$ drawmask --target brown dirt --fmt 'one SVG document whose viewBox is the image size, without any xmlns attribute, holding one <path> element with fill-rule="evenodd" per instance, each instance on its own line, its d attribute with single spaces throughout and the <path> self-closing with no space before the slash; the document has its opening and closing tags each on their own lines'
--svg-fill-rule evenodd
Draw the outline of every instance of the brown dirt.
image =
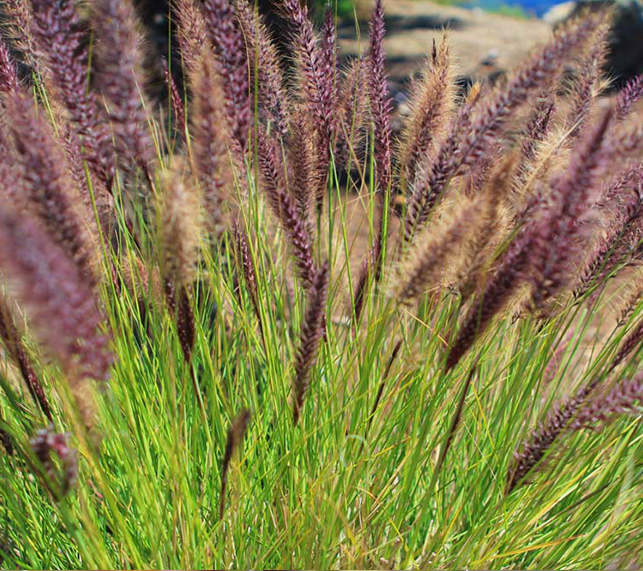
<svg viewBox="0 0 643 571">
<path fill-rule="evenodd" d="M 439 41 L 444 29 L 449 31 L 450 44 L 462 75 L 474 78 L 484 77 L 497 71 L 509 69 L 522 59 L 534 45 L 547 39 L 551 29 L 544 21 L 533 19 L 523 20 L 497 14 L 437 4 L 423 0 L 390 0 L 385 5 L 387 33 L 385 47 L 389 60 L 389 71 L 393 83 L 404 82 L 406 78 L 419 71 L 431 49 L 433 41 Z M 343 54 L 356 54 L 359 47 L 366 49 L 368 26 L 360 22 L 361 37 L 356 41 L 354 25 L 348 25 L 340 30 L 340 46 Z"/>
</svg>

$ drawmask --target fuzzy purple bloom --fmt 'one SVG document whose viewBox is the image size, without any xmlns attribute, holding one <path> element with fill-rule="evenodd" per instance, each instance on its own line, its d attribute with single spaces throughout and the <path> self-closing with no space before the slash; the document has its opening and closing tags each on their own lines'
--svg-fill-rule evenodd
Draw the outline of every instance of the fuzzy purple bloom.
<svg viewBox="0 0 643 571">
<path fill-rule="evenodd" d="M 531 244 L 529 256 L 533 304 L 538 309 L 542 309 L 547 301 L 559 292 L 573 280 L 574 274 L 570 267 L 585 249 L 588 231 L 592 229 L 592 225 L 583 223 L 587 217 L 592 215 L 590 207 L 596 200 L 596 172 L 602 165 L 600 153 L 606 133 L 613 115 L 608 111 L 587 135 L 580 145 L 565 173 L 556 180 L 551 192 L 550 204 L 546 207 L 544 212 L 531 226 Z"/>
<path fill-rule="evenodd" d="M 268 203 L 281 225 L 289 241 L 298 271 L 306 287 L 311 286 L 317 270 L 314 262 L 312 245 L 306 222 L 301 215 L 294 198 L 286 190 L 284 167 L 281 158 L 280 150 L 275 140 L 268 138 L 265 132 L 260 132 L 258 138 L 258 148 L 260 167 L 264 182 L 264 190 Z"/>
<path fill-rule="evenodd" d="M 18 89 L 19 81 L 16 67 L 14 62 L 4 41 L 0 37 L 0 92 L 10 91 L 14 91 Z"/>
<path fill-rule="evenodd" d="M 66 172 L 65 157 L 61 154 L 50 128 L 36 112 L 33 102 L 22 94 L 16 92 L 9 102 L 10 108 L 10 127 L 13 137 L 25 191 L 30 208 L 40 219 L 55 242 L 64 249 L 86 278 L 91 278 L 92 273 L 89 247 L 86 238 L 86 233 L 74 207 L 72 195 L 69 187 L 72 181 Z"/>
<path fill-rule="evenodd" d="M 609 219 L 605 233 L 591 252 L 580 280 L 577 296 L 585 293 L 592 284 L 603 284 L 619 265 L 639 242 L 639 234 L 643 220 L 643 165 L 639 164 L 627 169 L 610 184 L 603 197 L 596 207 L 600 213 Z"/>
<path fill-rule="evenodd" d="M 419 178 L 407 211 L 405 223 L 405 234 L 407 241 L 412 241 L 416 231 L 427 221 L 431 209 L 452 178 L 465 166 L 472 167 L 485 156 L 488 149 L 493 148 L 493 141 L 497 139 L 507 121 L 528 98 L 530 94 L 546 86 L 562 65 L 563 56 L 586 41 L 602 22 L 602 16 L 590 15 L 559 29 L 554 38 L 515 72 L 508 82 L 474 108 L 472 103 L 468 102 L 458 115 L 448 137 L 444 141 L 434 161 Z"/>
<path fill-rule="evenodd" d="M 242 442 L 251 419 L 251 414 L 247 409 L 243 409 L 233 421 L 228 431 L 226 441 L 222 462 L 221 473 L 221 484 L 219 508 L 219 519 L 223 519 L 225 504 L 225 495 L 227 487 L 229 466 L 233 456 L 234 452 L 238 449 Z"/>
<path fill-rule="evenodd" d="M 572 424 L 572 429 L 593 428 L 599 423 L 608 423 L 613 420 L 615 416 L 623 414 L 630 414 L 637 411 L 643 402 L 643 372 L 631 379 L 620 381 L 613 388 L 595 394 L 591 400 L 576 416 Z"/>
<path fill-rule="evenodd" d="M 33 368 L 30 361 L 27 356 L 20 334 L 13 321 L 9 307 L 5 300 L 0 297 L 0 337 L 7 351 L 11 358 L 18 367 L 30 393 L 34 401 L 38 404 L 45 415 L 51 422 L 53 418 L 50 405 L 45 393 L 44 389 Z"/>
<path fill-rule="evenodd" d="M 244 281 L 250 295 L 250 299 L 258 319 L 260 328 L 262 328 L 261 314 L 259 306 L 259 302 L 257 280 L 255 269 L 251 254 L 247 235 L 238 222 L 234 222 L 233 231 L 235 242 L 235 252 L 238 269 Z"/>
<path fill-rule="evenodd" d="M 304 402 L 305 395 L 310 381 L 310 374 L 318 355 L 320 343 L 324 336 L 325 326 L 326 299 L 328 294 L 329 266 L 327 261 L 320 268 L 315 277 L 308 294 L 307 306 L 300 338 L 300 342 L 295 365 L 295 377 L 293 381 L 293 424 L 297 425 Z"/>
<path fill-rule="evenodd" d="M 114 176 L 113 148 L 109 126 L 94 92 L 87 89 L 88 81 L 89 44 L 86 32 L 76 11 L 74 0 L 64 0 L 53 2 L 46 0 L 32 0 L 33 16 L 32 22 L 33 36 L 37 40 L 39 49 L 44 55 L 55 86 L 62 102 L 67 110 L 83 148 L 85 156 L 92 170 L 106 186 Z"/>
<path fill-rule="evenodd" d="M 164 80 L 169 94 L 170 106 L 173 116 L 175 128 L 179 133 L 184 133 L 186 128 L 186 117 L 183 99 L 180 94 L 178 87 L 171 73 L 167 60 L 163 59 L 163 68 Z"/>
<path fill-rule="evenodd" d="M 96 50 L 98 64 L 96 77 L 98 85 L 107 101 L 113 131 L 116 141 L 117 149 L 127 163 L 132 163 L 142 168 L 150 181 L 149 167 L 154 157 L 154 146 L 149 128 L 143 93 L 144 83 L 141 76 L 142 58 L 139 49 L 140 37 L 131 0 L 95 0 L 92 4 L 93 15 L 92 22 L 96 32 L 97 40 Z"/>
<path fill-rule="evenodd" d="M 308 16 L 307 7 L 301 4 L 299 0 L 283 0 L 282 4 L 284 13 L 290 22 L 292 33 L 293 51 L 297 58 L 303 98 L 312 116 L 316 119 L 314 123 L 316 132 L 315 146 L 318 156 L 316 163 L 319 179 L 316 191 L 317 207 L 321 208 L 323 201 L 327 179 L 330 156 L 330 145 L 332 141 L 335 127 L 334 116 L 334 68 L 328 65 L 328 47 L 326 51 L 326 59 L 317 42 L 312 24 Z"/>
<path fill-rule="evenodd" d="M 284 88 L 284 81 L 278 54 L 267 29 L 259 14 L 255 12 L 253 7 L 248 0 L 237 0 L 235 4 L 237 17 L 248 46 L 248 55 L 251 64 L 250 69 L 251 73 L 257 74 L 258 94 L 258 102 L 266 117 L 282 138 L 288 134 L 289 113 L 290 105 L 288 92 Z"/>
<path fill-rule="evenodd" d="M 31 447 L 36 457 L 44 470 L 44 474 L 49 481 L 45 484 L 57 500 L 68 493 L 77 480 L 78 471 L 76 450 L 69 445 L 69 434 L 55 433 L 52 426 L 45 429 L 39 430 L 31 440 Z M 57 456 L 61 464 L 61 473 L 57 475 L 53 460 L 52 455 Z M 51 488 L 52 483 L 56 488 Z"/>
<path fill-rule="evenodd" d="M 3 208 L 0 212 L 0 263 L 5 281 L 9 283 L 11 293 L 28 312 L 29 320 L 35 329 L 41 342 L 62 364 L 71 382 L 84 379 L 107 380 L 111 368 L 112 356 L 108 348 L 109 340 L 100 330 L 103 320 L 97 306 L 92 286 L 82 276 L 67 254 L 59 247 L 30 219 L 16 216 L 13 212 Z"/>
<path fill-rule="evenodd" d="M 223 88 L 226 100 L 226 109 L 232 132 L 235 139 L 242 149 L 246 148 L 252 119 L 251 102 L 249 94 L 248 63 L 244 39 L 236 19 L 235 10 L 231 0 L 205 0 L 203 7 L 207 27 L 207 31 L 220 67 L 220 73 L 223 79 Z"/>
<path fill-rule="evenodd" d="M 388 93 L 387 76 L 385 67 L 386 57 L 383 44 L 385 33 L 384 12 L 381 0 L 376 0 L 370 27 L 369 74 L 369 89 L 374 132 L 374 157 L 378 188 L 382 198 L 391 184 L 391 114 L 392 104 Z"/>
<path fill-rule="evenodd" d="M 452 369 L 480 336 L 484 333 L 494 317 L 504 308 L 519 286 L 528 266 L 529 236 L 523 231 L 510 245 L 498 264 L 498 268 L 493 276 L 488 281 L 483 291 L 470 308 L 461 324 L 456 338 L 449 351 L 446 363 L 446 370 Z"/>
<path fill-rule="evenodd" d="M 634 104 L 643 97 L 643 73 L 627 83 L 621 90 L 618 95 L 616 101 L 615 108 L 616 120 L 621 121 L 628 116 Z"/>
<path fill-rule="evenodd" d="M 507 474 L 506 494 L 511 493 L 538 464 L 565 430 L 569 429 L 572 421 L 596 388 L 596 383 L 592 382 L 582 387 L 571 397 L 556 406 L 541 425 L 531 433 L 528 439 L 524 442 L 520 451 L 515 453 L 514 465 Z"/>
</svg>

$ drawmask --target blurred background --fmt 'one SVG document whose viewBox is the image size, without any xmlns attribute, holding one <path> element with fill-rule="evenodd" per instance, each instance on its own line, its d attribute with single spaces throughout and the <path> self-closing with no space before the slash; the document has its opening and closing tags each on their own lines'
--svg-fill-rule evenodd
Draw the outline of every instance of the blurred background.
<svg viewBox="0 0 643 571">
<path fill-rule="evenodd" d="M 440 37 L 444 29 L 449 29 L 451 46 L 459 64 L 460 80 L 464 85 L 481 78 L 496 81 L 523 58 L 535 44 L 545 40 L 552 29 L 580 10 L 610 7 L 614 12 L 615 25 L 610 44 L 611 54 L 607 70 L 616 89 L 629 79 L 643 72 L 643 0 L 574 0 L 563 2 L 557 0 L 385 0 L 387 35 L 385 45 L 389 59 L 390 91 L 396 105 L 403 107 L 410 79 L 418 72 L 431 48 L 433 40 Z M 373 0 L 336 0 L 341 57 L 350 57 L 367 45 L 368 22 Z M 170 38 L 168 0 L 137 0 L 138 8 L 149 30 L 149 36 L 156 49 L 167 56 Z M 274 36 L 285 50 L 287 40 L 284 26 L 275 7 L 279 0 L 258 0 L 259 9 L 267 19 Z M 326 0 L 308 0 L 310 12 L 318 18 L 324 10 Z"/>
</svg>

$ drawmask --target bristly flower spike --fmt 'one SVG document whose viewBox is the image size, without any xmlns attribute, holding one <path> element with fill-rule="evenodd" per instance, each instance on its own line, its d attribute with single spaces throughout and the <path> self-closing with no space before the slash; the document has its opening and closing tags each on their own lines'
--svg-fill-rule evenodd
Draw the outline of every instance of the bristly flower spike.
<svg viewBox="0 0 643 571">
<path fill-rule="evenodd" d="M 69 445 L 70 434 L 55 433 L 52 426 L 37 432 L 31 440 L 31 446 L 34 454 L 40 463 L 45 472 L 45 476 L 48 480 L 45 484 L 54 497 L 58 500 L 67 494 L 75 483 L 78 475 L 77 454 L 76 450 Z M 57 475 L 52 456 L 57 456 L 61 464 L 61 472 Z M 52 483 L 56 488 L 51 488 Z"/>
<path fill-rule="evenodd" d="M 94 91 L 88 88 L 87 74 L 89 59 L 89 51 L 87 39 L 73 0 L 62 0 L 54 2 L 47 0 L 32 0 L 33 16 L 32 21 L 33 35 L 45 59 L 59 98 L 69 114 L 72 124 L 84 150 L 84 154 L 93 172 L 109 192 L 109 185 L 114 175 L 114 160 L 111 133 L 104 113 Z"/>
<path fill-rule="evenodd" d="M 141 40 L 131 0 L 95 0 L 91 5 L 93 13 L 92 23 L 96 31 L 96 52 L 98 62 L 96 80 L 106 100 L 118 151 L 124 161 L 124 167 L 139 166 L 143 171 L 151 184 L 150 166 L 154 158 L 154 144 L 149 130 L 147 110 L 151 107 L 144 97 L 144 82 L 142 78 L 142 58 L 139 45 Z"/>
<path fill-rule="evenodd" d="M 236 0 L 235 4 L 236 14 L 248 46 L 248 54 L 250 61 L 250 71 L 257 74 L 258 94 L 258 102 L 272 128 L 283 138 L 287 137 L 288 129 L 290 108 L 289 93 L 284 87 L 284 80 L 277 51 L 268 30 L 259 13 L 254 10 L 250 0 Z"/>
<path fill-rule="evenodd" d="M 100 331 L 103 322 L 92 285 L 83 278 L 77 267 L 63 250 L 52 242 L 51 238 L 29 218 L 18 215 L 3 207 L 0 211 L 0 267 L 11 294 L 27 312 L 28 317 L 41 343 L 61 364 L 86 424 L 91 426 L 94 416 L 88 380 L 106 381 L 109 377 L 112 360 L 108 337 Z"/>
<path fill-rule="evenodd" d="M 327 261 L 320 268 L 315 277 L 312 285 L 308 293 L 307 306 L 300 337 L 300 342 L 295 365 L 295 376 L 293 382 L 293 422 L 296 426 L 300 417 L 306 393 L 309 385 L 311 370 L 317 358 L 321 341 L 324 336 L 324 329 L 329 277 L 329 266 Z"/>
<path fill-rule="evenodd" d="M 377 198 L 376 223 L 374 242 L 362 264 L 355 290 L 354 312 L 357 320 L 359 320 L 371 278 L 376 284 L 381 276 L 384 253 L 384 242 L 387 216 L 389 208 L 391 184 L 391 100 L 388 94 L 387 76 L 385 68 L 386 58 L 383 44 L 385 32 L 384 12 L 381 0 L 376 0 L 370 27 L 370 47 L 368 56 L 370 108 L 373 124 L 374 156 L 376 179 L 374 183 Z"/>
<path fill-rule="evenodd" d="M 221 485 L 219 507 L 219 520 L 223 519 L 225 504 L 225 496 L 227 487 L 229 467 L 234 453 L 241 445 L 251 419 L 251 414 L 247 409 L 243 409 L 235 418 L 228 430 L 222 463 L 221 472 Z"/>
<path fill-rule="evenodd" d="M 430 210 L 444 191 L 452 177 L 466 167 L 472 167 L 484 157 L 495 141 L 509 118 L 528 98 L 530 94 L 547 86 L 562 66 L 564 55 L 582 45 L 604 21 L 605 16 L 593 14 L 574 21 L 558 30 L 553 39 L 517 70 L 505 85 L 495 90 L 489 97 L 475 105 L 475 101 L 465 103 L 431 165 L 427 167 L 415 183 L 416 187 L 408 208 L 405 223 L 405 240 L 409 243 L 428 218 Z"/>
<path fill-rule="evenodd" d="M 246 147 L 252 120 L 248 73 L 248 60 L 243 36 L 235 15 L 235 9 L 231 0 L 205 0 L 203 7 L 208 34 L 220 68 L 220 74 L 223 79 L 223 88 L 226 100 L 226 108 L 231 131 L 235 140 L 243 151 Z"/>
<path fill-rule="evenodd" d="M 620 121 L 624 120 L 630 113 L 634 104 L 643 98 L 643 73 L 628 82 L 621 90 L 616 98 L 615 111 L 616 119 Z"/>
<path fill-rule="evenodd" d="M 96 229 L 93 213 L 81 210 L 65 165 L 65 157 L 61 153 L 50 127 L 36 111 L 33 101 L 24 94 L 16 90 L 7 101 L 10 111 L 10 125 L 24 187 L 27 207 L 40 219 L 55 242 L 64 249 L 86 278 L 91 279 L 94 274 L 94 264 L 97 254 L 94 247 Z"/>
<path fill-rule="evenodd" d="M 301 215 L 295 199 L 286 189 L 284 168 L 279 146 L 275 139 L 268 136 L 265 131 L 260 130 L 258 136 L 258 150 L 260 167 L 264 182 L 263 186 L 267 201 L 288 239 L 298 272 L 306 288 L 312 285 L 317 271 L 313 256 L 312 244 L 306 222 Z"/>
<path fill-rule="evenodd" d="M 326 188 L 331 143 L 335 126 L 333 114 L 334 110 L 333 102 L 334 84 L 330 76 L 334 73 L 334 69 L 325 62 L 322 52 L 318 44 L 312 24 L 308 16 L 307 7 L 298 0 L 283 0 L 282 5 L 284 14 L 291 24 L 292 33 L 293 53 L 297 59 L 300 85 L 303 95 L 303 99 L 313 117 L 316 130 L 315 146 L 318 154 L 316 168 L 319 178 L 316 192 L 317 208 L 321 209 Z"/>
<path fill-rule="evenodd" d="M 591 383 L 582 387 L 571 397 L 556 406 L 541 425 L 531 433 L 528 439 L 524 442 L 520 451 L 516 452 L 513 465 L 507 475 L 506 493 L 510 494 L 538 464 L 552 447 L 563 432 L 569 428 L 574 418 L 596 388 L 596 383 Z"/>
<path fill-rule="evenodd" d="M 18 90 L 19 81 L 17 69 L 5 42 L 0 37 L 0 92 L 13 91 Z"/>
<path fill-rule="evenodd" d="M 33 399 L 39 406 L 49 421 L 53 420 L 51 408 L 43 387 L 34 370 L 27 356 L 20 334 L 13 321 L 9 305 L 5 299 L 0 296 L 0 336 L 7 352 L 18 367 L 30 393 Z"/>
</svg>

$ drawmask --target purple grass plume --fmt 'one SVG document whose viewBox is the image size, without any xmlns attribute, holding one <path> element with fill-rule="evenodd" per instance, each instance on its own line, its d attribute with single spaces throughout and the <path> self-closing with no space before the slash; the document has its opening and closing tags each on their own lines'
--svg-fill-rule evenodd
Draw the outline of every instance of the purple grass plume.
<svg viewBox="0 0 643 571">
<path fill-rule="evenodd" d="M 178 86 L 172 75 L 170 68 L 166 59 L 163 59 L 162 65 L 163 69 L 163 75 L 166 87 L 168 91 L 170 104 L 170 108 L 172 111 L 172 115 L 175 130 L 182 134 L 185 133 L 186 125 L 186 117 L 184 103 L 183 99 L 180 94 Z"/>
<path fill-rule="evenodd" d="M 201 221 L 201 201 L 195 182 L 188 174 L 183 162 L 177 159 L 161 177 L 159 204 L 160 232 L 159 240 L 162 250 L 161 268 L 164 276 L 166 297 L 171 310 L 175 313 L 178 334 L 185 361 L 190 365 L 195 337 L 195 328 L 191 297 L 191 287 L 196 278 L 203 232 Z"/>
<path fill-rule="evenodd" d="M 311 370 L 315 364 L 324 332 L 326 305 L 329 281 L 329 266 L 327 261 L 320 268 L 316 275 L 308 293 L 306 312 L 304 317 L 295 367 L 295 375 L 292 388 L 293 399 L 293 423 L 296 427 L 299 420 L 305 397 L 310 381 Z"/>
<path fill-rule="evenodd" d="M 615 114 L 618 121 L 624 120 L 630 113 L 634 105 L 643 98 L 643 73 L 628 82 L 620 91 L 617 97 L 615 107 Z"/>
<path fill-rule="evenodd" d="M 460 326 L 456 337 L 449 350 L 446 363 L 446 369 L 450 370 L 455 366 L 474 343 L 486 330 L 495 316 L 504 309 L 517 290 L 526 272 L 528 265 L 529 238 L 524 232 L 516 237 L 498 263 L 496 271 L 488 280 L 482 291 L 468 310 Z"/>
<path fill-rule="evenodd" d="M 106 100 L 117 149 L 124 167 L 139 166 L 151 183 L 151 174 L 150 170 L 155 154 L 154 145 L 148 123 L 148 114 L 149 104 L 145 99 L 144 93 L 145 83 L 142 73 L 143 65 L 140 45 L 142 40 L 131 0 L 95 0 L 92 4 L 92 24 L 96 32 L 97 84 Z"/>
<path fill-rule="evenodd" d="M 415 180 L 418 169 L 427 161 L 451 116 L 455 100 L 455 86 L 447 33 L 445 34 L 439 46 L 434 41 L 432 55 L 420 80 L 416 82 L 412 91 L 410 103 L 411 111 L 405 123 L 400 151 L 400 176 L 408 183 Z"/>
<path fill-rule="evenodd" d="M 319 174 L 318 186 L 315 193 L 318 211 L 320 209 L 325 195 L 331 144 L 335 127 L 333 98 L 334 94 L 334 69 L 328 64 L 328 49 L 324 59 L 324 52 L 318 43 L 312 24 L 308 16 L 307 7 L 298 0 L 283 0 L 281 4 L 283 13 L 290 25 L 292 49 L 297 61 L 299 87 L 302 92 L 302 99 L 313 117 L 316 132 L 315 147 L 318 154 L 316 169 Z"/>
<path fill-rule="evenodd" d="M 299 275 L 307 288 L 313 284 L 316 272 L 316 267 L 313 257 L 312 244 L 305 219 L 303 220 L 295 200 L 286 189 L 284 167 L 280 152 L 280 148 L 274 139 L 268 137 L 265 132 L 260 131 L 258 137 L 258 148 L 260 167 L 264 183 L 263 188 L 269 205 L 280 224 L 288 239 Z"/>
<path fill-rule="evenodd" d="M 96 177 L 108 190 L 114 175 L 114 153 L 110 130 L 103 111 L 94 91 L 88 89 L 89 44 L 86 31 L 77 12 L 73 0 L 62 0 L 58 2 L 51 2 L 47 0 L 32 0 L 32 32 L 40 50 L 44 56 L 58 97 L 66 109 L 87 161 Z"/>
<path fill-rule="evenodd" d="M 258 320 L 260 329 L 263 329 L 262 322 L 261 313 L 259 305 L 259 298 L 257 278 L 248 240 L 248 236 L 242 227 L 240 222 L 235 221 L 233 228 L 235 251 L 238 272 L 242 277 L 249 294 L 251 302 Z"/>
<path fill-rule="evenodd" d="M 227 198 L 231 192 L 234 181 L 234 174 L 229 149 L 231 145 L 231 134 L 228 129 L 221 103 L 223 96 L 220 80 L 216 72 L 214 62 L 204 48 L 195 63 L 199 71 L 194 73 L 193 102 L 191 121 L 192 147 L 196 174 L 203 188 L 204 204 L 210 227 L 215 234 L 221 234 L 226 224 L 226 219 L 224 207 Z"/>
<path fill-rule="evenodd" d="M 49 421 L 53 420 L 51 408 L 50 404 L 43 387 L 28 357 L 19 332 L 14 323 L 8 303 L 4 298 L 0 297 L 0 338 L 8 354 L 20 371 L 23 379 L 34 401 L 40 408 Z"/>
<path fill-rule="evenodd" d="M 210 50 L 207 28 L 200 0 L 176 0 L 170 4 L 177 28 L 177 38 L 183 67 L 190 80 L 194 80 L 194 75 L 200 73 L 200 59 L 204 48 Z"/>
<path fill-rule="evenodd" d="M 591 14 L 573 21 L 558 30 L 551 41 L 538 51 L 510 77 L 506 84 L 493 91 L 489 96 L 478 102 L 467 102 L 461 110 L 432 164 L 426 168 L 416 183 L 412 201 L 410 201 L 405 222 L 405 234 L 407 242 L 411 242 L 415 234 L 425 223 L 433 206 L 444 191 L 451 179 L 465 167 L 472 167 L 484 157 L 517 109 L 525 103 L 531 94 L 547 87 L 562 67 L 564 56 L 585 43 L 604 20 L 604 15 Z"/>
<path fill-rule="evenodd" d="M 251 414 L 247 409 L 243 409 L 235 418 L 228 430 L 221 469 L 221 484 L 219 506 L 219 520 L 223 519 L 225 504 L 225 496 L 227 488 L 229 467 L 234 453 L 241 445 L 251 419 Z"/>
<path fill-rule="evenodd" d="M 351 63 L 341 79 L 338 90 L 335 153 L 335 162 L 338 168 L 346 168 L 350 165 L 358 164 L 366 150 L 368 136 L 367 121 L 369 114 L 370 101 L 366 79 L 368 70 L 366 57 L 360 57 Z"/>
<path fill-rule="evenodd" d="M 88 390 L 88 380 L 106 381 L 109 376 L 113 358 L 109 346 L 109 337 L 101 331 L 103 319 L 99 311 L 92 284 L 86 280 L 66 253 L 52 241 L 50 237 L 29 218 L 21 216 L 3 207 L 0 211 L 0 266 L 12 296 L 27 313 L 28 319 L 43 347 L 58 360 L 64 371 L 85 423 L 91 425 L 93 418 L 93 409 Z"/>
<path fill-rule="evenodd" d="M 219 65 L 219 72 L 223 81 L 223 89 L 225 97 L 225 105 L 232 134 L 242 150 L 246 149 L 252 119 L 248 72 L 248 61 L 245 44 L 241 29 L 237 21 L 234 6 L 232 0 L 204 0 L 203 7 L 207 32 Z"/>
<path fill-rule="evenodd" d="M 606 424 L 612 421 L 619 415 L 636 413 L 640 411 L 643 404 L 643 373 L 639 373 L 632 379 L 618 381 L 611 387 L 595 393 L 589 403 L 575 417 L 572 424 L 573 429 L 589 428 L 594 429 L 600 424 Z"/>
<path fill-rule="evenodd" d="M 589 398 L 596 389 L 596 382 L 591 382 L 577 390 L 575 394 L 563 402 L 556 405 L 541 425 L 531 433 L 514 457 L 514 462 L 507 475 L 506 493 L 510 494 L 541 461 L 552 448 L 557 440 L 571 425 L 573 420 L 583 406 L 587 403 Z"/>
<path fill-rule="evenodd" d="M 44 472 L 45 486 L 55 499 L 58 500 L 67 495 L 77 480 L 78 472 L 77 452 L 69 443 L 70 438 L 69 434 L 56 433 L 52 426 L 39 430 L 31 440 L 31 448 L 41 467 Z M 60 464 L 60 470 L 56 469 L 53 460 L 53 456 L 57 457 Z"/>
<path fill-rule="evenodd" d="M 605 221 L 605 230 L 590 251 L 582 273 L 576 295 L 580 296 L 594 285 L 604 285 L 621 263 L 626 262 L 628 256 L 638 243 L 643 219 L 643 164 L 636 164 L 623 172 L 610 184 L 596 208 Z"/>
<path fill-rule="evenodd" d="M 15 91 L 7 103 L 10 113 L 10 127 L 20 170 L 26 207 L 40 219 L 54 241 L 63 248 L 85 277 L 89 279 L 93 276 L 93 266 L 97 255 L 94 247 L 96 228 L 93 213 L 79 208 L 78 189 L 73 189 L 73 178 L 69 176 L 65 156 L 62 154 L 50 127 L 38 113 L 33 101 L 24 94 Z M 93 227 L 93 234 L 88 230 Z"/>
<path fill-rule="evenodd" d="M 588 132 L 572 159 L 565 173 L 555 181 L 551 191 L 550 203 L 541 215 L 532 225 L 529 261 L 531 274 L 532 302 L 536 309 L 543 309 L 547 301 L 574 281 L 576 275 L 572 268 L 574 263 L 586 248 L 588 240 L 587 233 L 593 230 L 593 225 L 584 222 L 592 215 L 591 206 L 596 203 L 598 195 L 596 180 L 597 170 L 602 166 L 601 153 L 605 136 L 613 116 L 608 110 L 599 120 L 596 126 Z"/>
<path fill-rule="evenodd" d="M 283 138 L 288 135 L 289 116 L 291 104 L 288 91 L 284 87 L 284 79 L 277 51 L 267 27 L 251 1 L 247 0 L 236 0 L 235 5 L 236 14 L 245 39 L 248 44 L 248 56 L 250 60 L 250 74 L 257 74 L 256 80 L 258 89 L 258 101 L 260 108 L 273 129 Z"/>
<path fill-rule="evenodd" d="M 8 48 L 4 41 L 0 37 L 0 92 L 16 91 L 19 85 L 19 81 L 17 69 L 15 63 L 12 58 Z"/>
</svg>

